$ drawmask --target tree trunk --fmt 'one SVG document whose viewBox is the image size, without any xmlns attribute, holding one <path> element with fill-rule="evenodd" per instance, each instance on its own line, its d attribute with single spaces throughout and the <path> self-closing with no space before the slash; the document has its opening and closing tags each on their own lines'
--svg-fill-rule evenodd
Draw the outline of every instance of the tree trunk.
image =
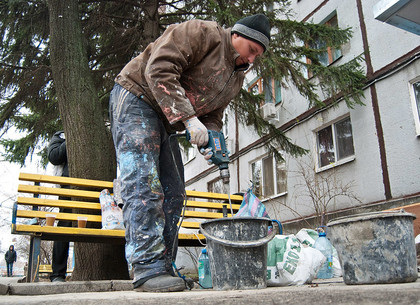
<svg viewBox="0 0 420 305">
<path fill-rule="evenodd" d="M 70 176 L 75 177 L 113 181 L 116 167 L 115 154 L 110 133 L 104 123 L 104 113 L 98 98 L 89 67 L 82 33 L 77 0 L 48 0 L 49 14 L 51 62 L 54 83 L 57 93 L 60 116 L 63 123 L 66 136 L 67 152 Z M 72 280 L 128 279 L 128 272 L 123 245 L 76 243 L 75 248 L 75 268 L 72 276 Z"/>
<path fill-rule="evenodd" d="M 153 0 L 151 1 L 146 1 L 143 6 L 145 13 L 145 20 L 143 24 L 143 30 L 144 42 L 146 46 L 157 38 L 160 34 L 159 29 L 159 12 L 158 14 L 159 6 L 159 0 Z M 163 9 L 167 7 L 162 5 L 161 10 L 165 10 Z"/>
</svg>

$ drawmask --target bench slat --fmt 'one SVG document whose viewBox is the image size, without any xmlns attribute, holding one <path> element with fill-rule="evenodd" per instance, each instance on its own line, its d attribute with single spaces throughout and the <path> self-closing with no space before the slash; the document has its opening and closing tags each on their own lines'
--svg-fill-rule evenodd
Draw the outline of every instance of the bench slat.
<svg viewBox="0 0 420 305">
<path fill-rule="evenodd" d="M 17 197 L 17 203 L 22 205 L 39 206 L 51 207 L 66 208 L 86 209 L 95 210 L 101 210 L 101 207 L 99 203 L 92 202 L 74 201 L 68 200 L 50 199 L 30 197 Z"/>
<path fill-rule="evenodd" d="M 221 203 L 209 202 L 197 201 L 187 200 L 187 207 L 194 207 L 212 209 L 222 209 L 224 204 L 225 205 L 226 205 L 229 211 L 230 207 L 229 203 Z M 232 209 L 235 210 L 239 210 L 240 206 L 240 204 L 236 204 L 232 203 Z"/>
<path fill-rule="evenodd" d="M 25 173 L 20 173 L 18 180 L 44 183 L 48 183 L 59 184 L 76 186 L 87 187 L 94 187 L 102 189 L 108 188 L 111 189 L 113 188 L 113 182 L 97 180 L 66 177 L 35 174 Z"/>
<path fill-rule="evenodd" d="M 18 192 L 35 194 L 52 195 L 67 197 L 75 197 L 84 198 L 99 199 L 100 192 L 92 191 L 79 190 L 63 188 L 56 188 L 39 186 L 31 185 L 26 185 L 18 184 Z"/>
<path fill-rule="evenodd" d="M 40 218 L 44 219 L 46 218 L 46 214 L 55 214 L 56 216 L 56 220 L 77 221 L 77 217 L 79 216 L 83 216 L 88 217 L 88 222 L 97 222 L 101 223 L 102 219 L 101 215 L 82 214 L 68 213 L 62 213 L 47 211 L 24 210 L 17 210 L 16 215 L 17 217 L 28 218 Z"/>
<path fill-rule="evenodd" d="M 111 230 L 88 228 L 64 227 L 37 226 L 31 225 L 19 225 L 14 225 L 14 234 L 44 234 L 53 236 L 54 235 L 66 235 L 71 236 L 75 235 L 92 237 L 119 238 L 125 239 L 125 230 Z M 196 234 L 179 233 L 178 239 L 185 240 L 197 240 L 197 235 L 200 240 L 205 240 L 204 235 L 200 234 L 194 235 Z"/>
<path fill-rule="evenodd" d="M 40 272 L 38 273 L 52 273 L 52 265 L 39 265 L 38 271 Z M 73 269 L 67 269 L 66 273 L 68 274 L 73 272 Z"/>
<path fill-rule="evenodd" d="M 183 221 L 181 227 L 191 229 L 199 229 L 199 226 L 201 222 L 197 221 L 196 222 L 192 221 Z"/>
<path fill-rule="evenodd" d="M 206 212 L 192 211 L 185 211 L 185 217 L 201 218 L 210 219 L 214 219 L 223 218 L 223 213 Z M 229 212 L 228 217 L 231 217 L 230 214 Z"/>
<path fill-rule="evenodd" d="M 125 237 L 125 230 L 112 230 L 89 228 L 65 227 L 32 225 L 16 224 L 15 227 L 15 232 L 20 234 L 25 233 L 42 233 L 54 235 L 58 234 L 59 235 L 75 235 L 100 237 L 123 238 Z"/>
<path fill-rule="evenodd" d="M 186 191 L 187 198 L 188 197 L 202 198 L 209 199 L 228 200 L 229 198 L 227 194 L 214 193 L 208 192 L 203 192 L 187 190 Z M 241 201 L 243 200 L 243 196 L 239 195 L 231 195 L 230 197 L 231 201 Z"/>
</svg>

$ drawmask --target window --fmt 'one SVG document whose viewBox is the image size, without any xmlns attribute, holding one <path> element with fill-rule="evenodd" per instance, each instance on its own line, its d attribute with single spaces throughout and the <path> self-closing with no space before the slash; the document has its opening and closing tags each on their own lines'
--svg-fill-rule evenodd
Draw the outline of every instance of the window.
<svg viewBox="0 0 420 305">
<path fill-rule="evenodd" d="M 274 157 L 271 155 L 264 158 L 258 160 L 251 164 L 252 181 L 254 185 L 254 192 L 257 197 L 262 197 L 266 198 L 272 196 L 287 193 L 287 178 L 286 167 L 284 162 L 277 162 Z"/>
<path fill-rule="evenodd" d="M 412 96 L 412 106 L 417 135 L 420 136 L 420 80 L 418 77 L 414 82 L 410 83 L 410 93 Z"/>
<path fill-rule="evenodd" d="M 225 193 L 229 190 L 225 190 L 225 187 L 221 178 L 217 178 L 207 183 L 209 184 L 207 185 L 209 193 L 210 192 L 217 193 Z M 207 200 L 210 202 L 223 202 L 223 201 L 212 199 Z M 220 212 L 216 209 L 208 209 L 208 211 L 213 212 Z"/>
<path fill-rule="evenodd" d="M 263 90 L 263 79 L 261 78 L 259 78 L 251 84 L 248 88 L 248 91 L 254 95 L 257 95 L 262 94 Z"/>
<path fill-rule="evenodd" d="M 276 105 L 282 102 L 281 92 L 281 82 L 273 79 L 270 79 L 264 82 L 263 78 L 261 77 L 253 81 L 248 88 L 249 92 L 255 95 L 264 94 L 264 101 L 261 102 L 261 106 L 267 103 L 273 103 Z"/>
<path fill-rule="evenodd" d="M 218 178 L 213 180 L 209 182 L 208 183 L 208 190 L 209 192 L 220 193 L 225 193 L 223 182 L 221 178 Z"/>
<path fill-rule="evenodd" d="M 354 151 L 352 129 L 350 117 L 347 118 L 332 124 L 316 132 L 318 157 L 318 167 L 324 167 L 333 164 L 350 157 L 354 155 Z"/>
<path fill-rule="evenodd" d="M 191 146 L 186 148 L 182 146 L 180 146 L 182 161 L 183 159 L 183 164 L 187 164 L 189 162 L 193 159 L 194 159 L 197 153 L 197 149 Z"/>
<path fill-rule="evenodd" d="M 318 59 L 323 66 L 327 66 L 331 64 L 343 55 L 342 54 L 341 49 L 335 49 L 329 46 L 327 46 L 327 50 L 323 53 L 318 55 Z M 309 45 L 312 49 L 324 49 L 326 46 L 326 42 L 321 40 L 317 40 Z M 336 13 L 335 15 L 327 20 L 324 24 L 333 27 L 338 27 L 338 21 Z M 311 71 L 308 71 L 308 77 L 312 77 L 313 76 Z M 312 60 L 308 59 L 307 58 L 307 63 L 310 64 Z"/>
<path fill-rule="evenodd" d="M 229 117 L 227 111 L 228 110 L 225 110 L 223 116 L 223 124 L 222 131 L 225 137 L 225 139 L 227 139 L 229 135 L 228 130 L 229 132 L 229 124 L 228 126 L 229 122 Z"/>
<path fill-rule="evenodd" d="M 281 93 L 281 85 L 279 81 L 273 79 L 269 79 L 271 80 L 267 81 L 264 87 L 265 97 L 265 103 L 274 103 L 275 105 L 279 104 L 282 100 Z"/>
</svg>

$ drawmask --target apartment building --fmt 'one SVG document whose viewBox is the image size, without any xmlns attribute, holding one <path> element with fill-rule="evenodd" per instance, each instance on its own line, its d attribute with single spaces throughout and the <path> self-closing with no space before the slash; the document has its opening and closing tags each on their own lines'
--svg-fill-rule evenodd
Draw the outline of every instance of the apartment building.
<svg viewBox="0 0 420 305">
<path fill-rule="evenodd" d="M 238 124 L 234 113 L 226 113 L 224 130 L 232 161 L 229 167 L 231 176 L 230 193 L 245 192 L 253 182 L 254 191 L 267 207 L 270 217 L 278 219 L 291 229 L 319 223 L 319 215 L 326 211 L 324 223 L 336 216 L 383 209 L 420 201 L 420 36 L 374 19 L 374 7 L 379 0 L 291 0 L 296 20 L 315 23 L 325 23 L 342 28 L 352 27 L 353 36 L 347 44 L 336 50 L 329 50 L 322 59 L 325 65 L 341 65 L 368 50 L 364 68 L 368 81 L 364 90 L 364 105 L 349 109 L 343 101 L 336 106 L 322 109 L 309 108 L 309 104 L 292 85 L 283 89 L 276 80 L 267 85 L 256 75 L 248 72 L 245 84 L 246 89 L 262 93 L 266 90 L 272 90 L 260 109 L 264 117 L 282 130 L 293 142 L 310 151 L 307 155 L 297 158 L 284 154 L 284 162 L 279 162 L 267 151 L 261 138 L 254 133 L 251 127 Z M 185 172 L 187 189 L 224 192 L 218 169 L 207 164 L 195 150 L 185 151 Z M 301 223 L 304 218 L 310 223 Z"/>
</svg>

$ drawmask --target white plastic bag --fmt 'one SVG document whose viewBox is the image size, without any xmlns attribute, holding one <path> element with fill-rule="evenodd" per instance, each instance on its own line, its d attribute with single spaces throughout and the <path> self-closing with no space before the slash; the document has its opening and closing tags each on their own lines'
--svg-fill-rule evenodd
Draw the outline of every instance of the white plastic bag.
<svg viewBox="0 0 420 305">
<path fill-rule="evenodd" d="M 108 189 L 101 190 L 100 197 L 99 196 L 101 206 L 102 218 L 102 229 L 113 229 L 117 230 L 119 229 L 124 230 L 123 217 L 121 208 L 118 207 L 110 193 Z"/>
<path fill-rule="evenodd" d="M 318 250 L 302 244 L 298 240 L 295 235 L 277 235 L 274 239 L 268 243 L 267 276 L 267 286 L 276 286 L 301 285 L 311 282 L 325 261 L 324 255 Z"/>
<path fill-rule="evenodd" d="M 307 245 L 311 247 L 313 247 L 315 242 L 319 235 L 317 231 L 310 229 L 301 229 L 296 235 L 296 236 L 301 243 Z"/>
</svg>

